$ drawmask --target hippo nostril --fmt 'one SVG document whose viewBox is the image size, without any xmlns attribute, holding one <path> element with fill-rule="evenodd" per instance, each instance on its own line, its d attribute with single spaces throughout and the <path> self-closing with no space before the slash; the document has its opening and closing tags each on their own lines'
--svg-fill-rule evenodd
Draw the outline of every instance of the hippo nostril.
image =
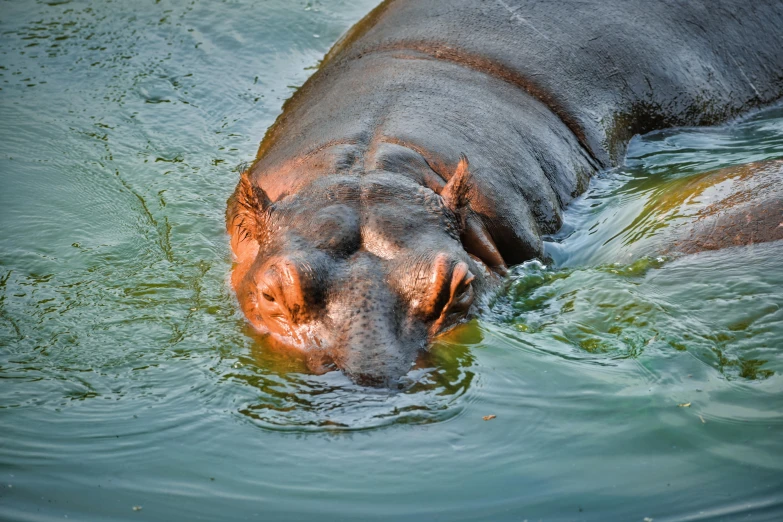
<svg viewBox="0 0 783 522">
<path fill-rule="evenodd" d="M 380 388 L 381 387 L 388 387 L 389 378 L 382 375 L 366 373 L 359 373 L 357 374 L 350 374 L 351 379 L 357 384 L 363 386 Z"/>
<path fill-rule="evenodd" d="M 338 366 L 332 356 L 320 351 L 315 353 L 310 354 L 307 360 L 308 367 L 314 374 L 318 375 L 337 370 Z"/>
</svg>

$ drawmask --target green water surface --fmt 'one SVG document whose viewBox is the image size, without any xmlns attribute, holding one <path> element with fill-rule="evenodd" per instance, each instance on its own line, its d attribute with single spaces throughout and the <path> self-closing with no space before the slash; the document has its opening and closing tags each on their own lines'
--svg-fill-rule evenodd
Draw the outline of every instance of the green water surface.
<svg viewBox="0 0 783 522">
<path fill-rule="evenodd" d="M 482 316 L 442 339 L 411 375 L 406 392 L 359 388 L 337 373 L 309 376 L 296 359 L 265 349 L 245 324 L 226 281 L 232 264 L 222 217 L 241 162 L 252 159 L 265 130 L 336 39 L 375 5 L 375 0 L 285 1 L 36 1 L 0 0 L 0 521 L 363 520 L 633 521 L 783 520 L 783 241 L 676 258 L 637 248 L 665 227 L 669 215 L 654 202 L 688 177 L 722 167 L 783 156 L 783 109 L 775 108 L 718 128 L 669 130 L 633 139 L 625 166 L 597 176 L 587 194 L 570 207 L 563 230 L 547 242 L 547 264 L 534 261 L 516 268 Z"/>
</svg>

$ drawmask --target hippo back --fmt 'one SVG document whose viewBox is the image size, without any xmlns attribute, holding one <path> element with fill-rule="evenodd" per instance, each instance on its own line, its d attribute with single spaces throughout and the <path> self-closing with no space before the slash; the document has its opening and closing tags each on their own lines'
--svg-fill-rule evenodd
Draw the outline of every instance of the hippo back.
<svg viewBox="0 0 783 522">
<path fill-rule="evenodd" d="M 714 124 L 757 106 L 769 103 L 783 96 L 783 9 L 779 1 L 680 0 L 672 1 L 611 0 L 550 2 L 529 0 L 387 0 L 337 42 L 318 72 L 294 95 L 262 143 L 252 170 L 253 181 L 275 200 L 308 184 L 316 177 L 338 174 L 360 176 L 379 169 L 399 173 L 435 190 L 448 180 L 461 154 L 468 156 L 473 172 L 470 207 L 483 222 L 507 263 L 516 263 L 541 254 L 541 235 L 558 230 L 563 207 L 586 187 L 590 174 L 621 161 L 628 139 L 635 134 L 669 126 Z"/>
</svg>

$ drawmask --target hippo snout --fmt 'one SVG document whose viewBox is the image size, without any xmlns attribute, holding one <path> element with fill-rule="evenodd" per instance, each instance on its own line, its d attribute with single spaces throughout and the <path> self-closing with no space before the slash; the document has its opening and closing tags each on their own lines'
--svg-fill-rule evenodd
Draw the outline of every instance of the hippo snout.
<svg viewBox="0 0 783 522">
<path fill-rule="evenodd" d="M 376 340 L 363 336 L 339 348 L 340 355 L 334 358 L 336 366 L 358 384 L 377 387 L 393 387 L 395 383 L 409 371 L 415 362 L 418 348 L 405 345 L 399 342 Z"/>
<path fill-rule="evenodd" d="M 426 345 L 426 331 L 422 330 L 419 336 L 411 335 L 404 326 L 405 319 L 397 313 L 396 300 L 390 295 L 377 289 L 365 291 L 353 301 L 359 305 L 355 311 L 346 315 L 342 323 L 342 334 L 337 337 L 332 349 L 332 358 L 337 367 L 359 384 L 371 386 L 387 386 L 391 385 L 410 370 L 414 363 L 418 352 Z"/>
</svg>

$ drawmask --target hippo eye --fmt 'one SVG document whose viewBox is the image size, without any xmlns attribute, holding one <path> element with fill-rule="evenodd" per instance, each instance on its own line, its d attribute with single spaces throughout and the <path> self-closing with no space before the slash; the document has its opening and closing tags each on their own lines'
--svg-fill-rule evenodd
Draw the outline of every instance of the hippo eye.
<svg viewBox="0 0 783 522">
<path fill-rule="evenodd" d="M 254 273 L 251 281 L 253 293 L 257 296 L 259 310 L 263 315 L 263 320 L 267 322 L 267 326 L 276 323 L 291 325 L 299 325 L 310 320 L 313 308 L 312 303 L 318 298 L 314 294 L 318 289 L 317 282 L 312 274 L 313 270 L 310 264 L 304 261 L 280 257 L 271 259 L 264 270 L 259 273 Z M 283 330 L 275 333 L 288 335 L 287 327 Z"/>
</svg>

